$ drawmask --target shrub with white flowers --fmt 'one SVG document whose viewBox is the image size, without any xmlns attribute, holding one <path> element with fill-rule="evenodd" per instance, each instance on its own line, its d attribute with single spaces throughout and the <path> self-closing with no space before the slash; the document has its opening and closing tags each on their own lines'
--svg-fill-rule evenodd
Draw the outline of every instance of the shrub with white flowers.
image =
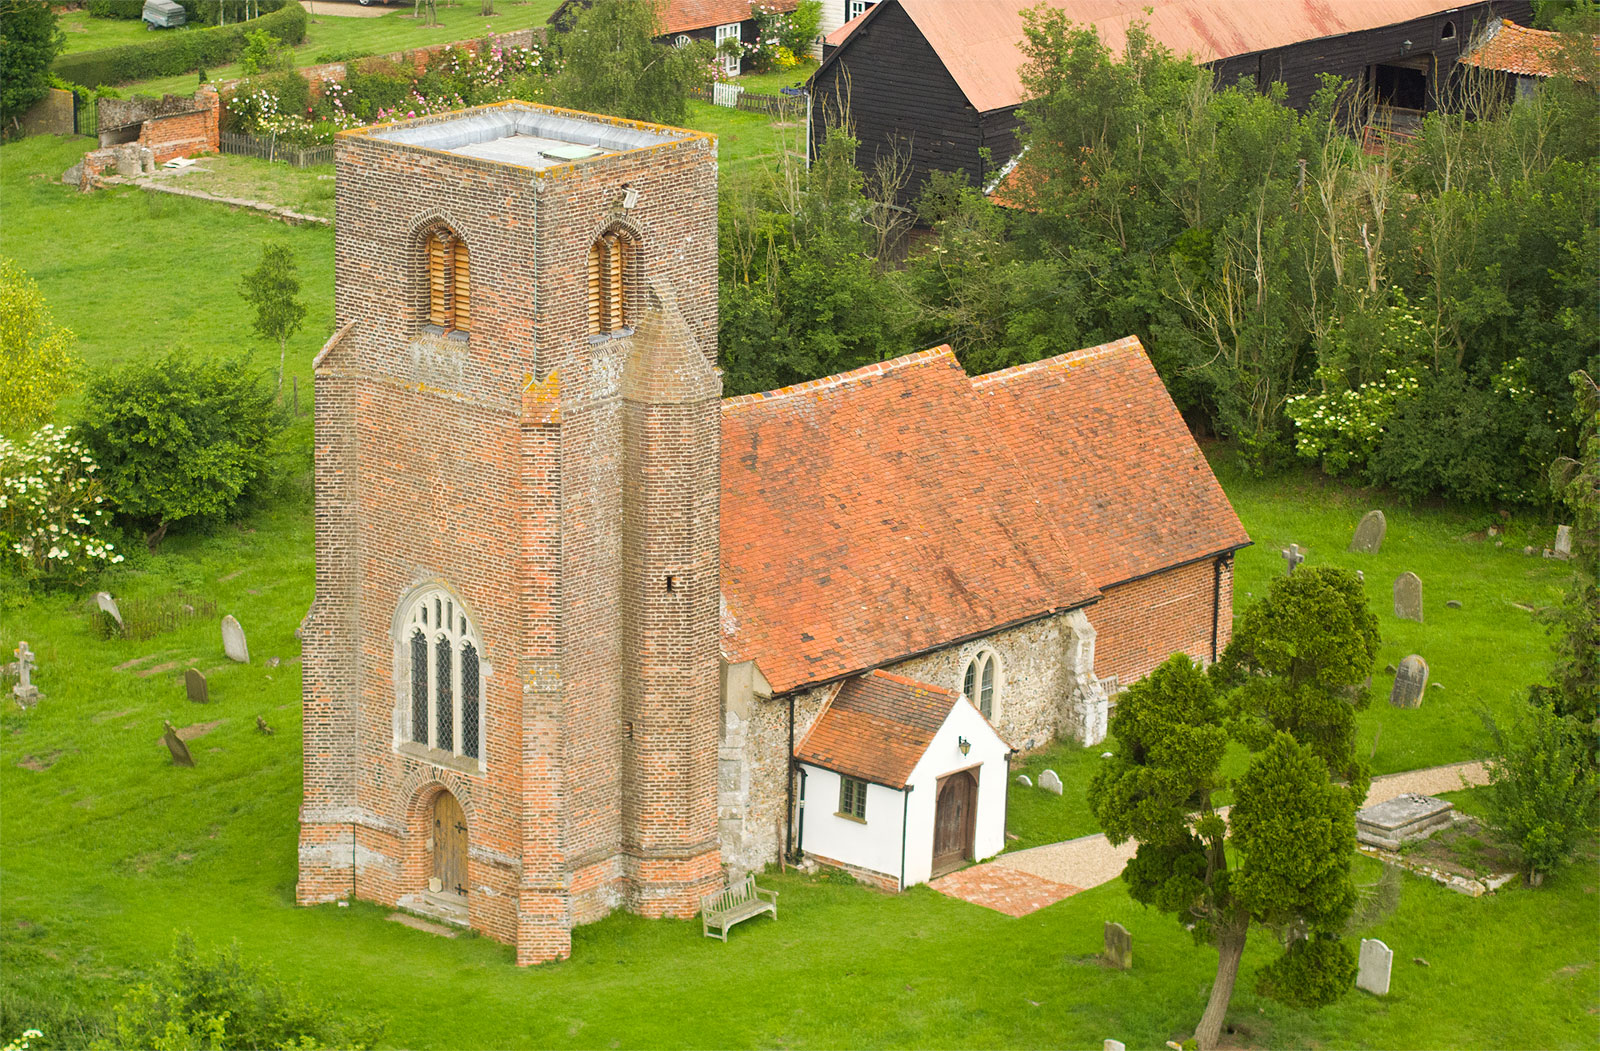
<svg viewBox="0 0 1600 1051">
<path fill-rule="evenodd" d="M 7 1043 L 0 1051 L 28 1051 L 31 1046 L 31 1041 L 43 1037 L 43 1032 L 35 1028 L 31 1028 L 24 1031 L 20 1037 Z"/>
<path fill-rule="evenodd" d="M 124 560 L 104 537 L 110 530 L 109 512 L 96 475 L 97 466 L 86 446 L 69 428 L 46 425 L 19 443 L 0 438 L 0 563 L 6 564 L 23 579 L 80 585 L 107 566 Z"/>
</svg>

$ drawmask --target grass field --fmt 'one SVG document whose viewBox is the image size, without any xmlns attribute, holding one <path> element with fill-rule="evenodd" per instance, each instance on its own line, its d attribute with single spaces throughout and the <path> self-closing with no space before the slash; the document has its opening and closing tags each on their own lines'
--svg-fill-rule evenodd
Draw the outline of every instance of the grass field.
<svg viewBox="0 0 1600 1051">
<path fill-rule="evenodd" d="M 1199 1016 L 1217 960 L 1167 917 L 1141 909 L 1114 883 L 1016 920 L 918 888 L 898 898 L 790 874 L 765 877 L 782 892 L 781 919 L 741 925 L 727 946 L 702 938 L 696 925 L 619 916 L 576 932 L 572 961 L 527 971 L 513 967 L 511 950 L 476 936 L 446 941 L 387 922 L 383 909 L 293 908 L 301 740 L 297 626 L 311 599 L 313 562 L 307 455 L 281 499 L 208 533 L 170 535 L 158 556 L 141 553 L 99 584 L 128 600 L 184 590 L 211 599 L 246 626 L 254 663 L 226 663 L 213 620 L 140 642 L 97 638 L 86 594 L 13 595 L 0 602 L 0 648 L 25 638 L 38 654 L 43 702 L 30 712 L 0 705 L 0 1041 L 33 1024 L 47 1029 L 42 1046 L 80 1046 L 113 1000 L 188 928 L 206 945 L 229 942 L 346 1006 L 388 1018 L 388 1047 L 975 1047 L 1090 1046 L 1109 1036 L 1143 1048 L 1186 1034 Z M 1553 604 L 1566 567 L 1519 553 L 1547 542 L 1548 524 L 1513 520 L 1503 549 L 1474 537 L 1488 520 L 1453 510 L 1407 508 L 1303 474 L 1259 481 L 1221 467 L 1221 477 L 1257 545 L 1239 554 L 1235 602 L 1241 607 L 1284 571 L 1277 550 L 1292 541 L 1309 550 L 1309 563 L 1363 567 L 1384 638 L 1373 707 L 1360 722 L 1378 773 L 1480 756 L 1485 745 L 1476 705 L 1506 712 L 1549 659 L 1543 630 L 1519 607 Z M 82 195 L 54 181 L 88 143 L 39 137 L 0 148 L 1 249 L 31 273 L 93 368 L 183 345 L 202 353 L 254 345 L 234 286 L 269 236 L 288 240 L 300 261 L 311 317 L 290 348 L 290 374 L 308 380 L 310 359 L 331 325 L 332 232 L 127 189 Z M 1600 1038 L 1600 943 L 1593 858 L 1533 891 L 1512 888 L 1475 901 L 1407 876 L 1398 910 L 1360 933 L 1383 938 L 1397 952 L 1394 991 L 1382 1001 L 1357 992 L 1319 1013 L 1291 1011 L 1254 996 L 1249 973 L 1270 958 L 1269 936 L 1255 933 L 1231 1014 L 1237 1047 L 1593 1047 Z M 1081 796 L 1101 749 L 1059 748 L 1019 767 L 1034 774 L 1048 761 L 1068 783 L 1064 797 L 1013 794 L 1011 821 L 1026 845 L 1095 831 Z M 1423 652 L 1441 685 L 1418 710 L 1389 709 L 1382 663 Z M 1415 569 L 1427 592 L 1427 624 L 1396 621 L 1387 596 L 1395 573 Z M 1115 973 L 1094 963 L 1105 919 L 1119 920 L 1135 935 L 1135 970 Z M 1377 557 L 1343 552 L 1358 515 L 1375 505 L 1390 515 L 1388 539 Z M 179 726 L 217 723 L 190 742 L 197 768 L 171 767 L 159 739 L 163 718 Z M 209 672 L 213 705 L 190 705 L 176 674 L 190 663 Z M 257 714 L 277 731 L 268 738 L 253 730 Z M 1361 859 L 1361 880 L 1374 881 L 1378 867 Z M 309 420 L 295 436 L 309 450 Z"/>
<path fill-rule="evenodd" d="M 326 4 L 318 4 L 318 12 L 310 16 L 305 40 L 293 50 L 296 66 L 307 66 L 354 56 L 386 54 L 415 48 L 474 39 L 541 26 L 558 5 L 560 0 L 496 0 L 496 15 L 484 17 L 476 0 L 442 0 L 438 3 L 439 25 L 430 25 L 413 17 L 411 3 L 395 4 L 389 12 L 376 17 L 353 17 L 321 13 Z M 192 72 L 118 86 L 124 94 L 190 93 L 196 89 L 198 79 Z M 237 63 L 205 71 L 212 83 L 235 79 L 244 75 Z M 106 20 L 88 19 L 99 33 Z"/>
<path fill-rule="evenodd" d="M 152 39 L 151 31 L 141 19 L 110 19 L 91 16 L 86 10 L 61 10 L 58 16 L 58 25 L 66 39 L 62 54 L 73 53 L 142 42 Z"/>
</svg>

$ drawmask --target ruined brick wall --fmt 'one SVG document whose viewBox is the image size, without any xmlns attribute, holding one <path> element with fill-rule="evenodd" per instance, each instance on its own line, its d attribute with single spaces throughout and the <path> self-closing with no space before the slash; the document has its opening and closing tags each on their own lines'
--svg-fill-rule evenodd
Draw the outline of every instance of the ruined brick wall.
<svg viewBox="0 0 1600 1051">
<path fill-rule="evenodd" d="M 143 122 L 138 139 L 140 145 L 151 150 L 158 165 L 170 159 L 201 153 L 215 153 L 219 151 L 219 99 L 215 90 L 208 87 L 198 91 L 192 102 L 199 107 L 188 111 L 150 117 Z"/>
<path fill-rule="evenodd" d="M 1174 653 L 1183 652 L 1200 662 L 1211 662 L 1215 597 L 1220 596 L 1220 608 L 1216 610 L 1217 652 L 1224 648 L 1231 635 L 1232 601 L 1232 559 L 1223 556 L 1219 592 L 1217 584 L 1217 559 L 1208 559 L 1103 590 L 1103 599 L 1086 611 L 1099 632 L 1095 669 L 1100 678 L 1115 677 L 1122 688 L 1148 673 Z"/>
<path fill-rule="evenodd" d="M 302 814 L 300 901 L 346 893 L 392 905 L 427 886 L 433 799 L 446 790 L 460 802 L 468 825 L 468 913 L 472 927 L 517 947 L 519 963 L 567 956 L 571 927 L 626 903 L 645 912 L 687 914 L 689 902 L 721 878 L 715 842 L 716 592 L 690 594 L 694 616 L 659 615 L 625 641 L 620 611 L 624 450 L 619 376 L 637 341 L 630 333 L 593 341 L 587 334 L 586 267 L 589 246 L 605 227 L 625 220 L 638 242 L 635 272 L 675 286 L 708 371 L 715 344 L 715 148 L 706 137 L 533 171 L 351 134 L 337 142 L 336 318 L 349 332 L 318 364 L 318 588 L 306 631 L 306 807 Z M 399 741 L 404 667 L 395 623 L 408 596 L 435 584 L 456 597 L 482 640 L 482 763 Z M 677 800 L 623 822 L 622 783 L 630 746 L 623 709 L 624 645 L 642 652 L 690 652 L 687 680 L 635 691 L 632 714 L 664 747 L 643 757 L 643 798 Z M 465 339 L 428 334 L 423 238 L 441 223 L 466 242 L 471 266 L 471 332 Z M 714 395 L 709 436 L 670 424 L 636 441 L 671 473 L 696 458 L 717 462 Z M 718 483 L 702 469 L 668 483 L 692 487 L 689 502 L 716 506 Z M 638 190 L 638 207 L 622 215 L 623 184 Z M 714 509 L 708 551 L 693 555 L 717 566 Z M 707 543 L 704 522 L 679 560 Z"/>
</svg>

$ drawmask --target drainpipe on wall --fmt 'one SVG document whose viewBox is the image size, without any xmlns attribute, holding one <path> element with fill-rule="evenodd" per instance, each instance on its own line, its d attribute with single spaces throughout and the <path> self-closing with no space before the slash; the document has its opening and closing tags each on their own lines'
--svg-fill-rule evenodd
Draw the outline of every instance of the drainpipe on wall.
<svg viewBox="0 0 1600 1051">
<path fill-rule="evenodd" d="M 805 804 L 806 772 L 803 766 L 799 767 L 800 781 L 798 808 L 798 821 L 797 825 L 794 857 L 797 862 L 803 855 L 804 808 Z"/>
<path fill-rule="evenodd" d="M 905 867 L 909 797 L 915 786 L 908 786 L 903 790 L 902 839 L 901 866 L 898 890 L 902 892 L 905 888 Z"/>
<path fill-rule="evenodd" d="M 1219 626 L 1220 616 L 1220 593 L 1222 572 L 1225 555 L 1219 555 L 1214 564 L 1214 578 L 1213 619 L 1211 637 L 1211 662 L 1215 663 L 1218 658 Z"/>
<path fill-rule="evenodd" d="M 788 772 L 786 784 L 785 839 L 785 856 L 791 861 L 797 860 L 793 833 L 795 802 L 794 782 L 797 765 L 794 759 L 794 728 L 795 696 L 791 693 L 788 699 Z"/>
</svg>

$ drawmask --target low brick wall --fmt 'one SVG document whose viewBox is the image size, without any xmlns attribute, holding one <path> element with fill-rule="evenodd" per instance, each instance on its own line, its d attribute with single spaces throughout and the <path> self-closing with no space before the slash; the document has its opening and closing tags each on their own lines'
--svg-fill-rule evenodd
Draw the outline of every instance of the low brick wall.
<svg viewBox="0 0 1600 1051">
<path fill-rule="evenodd" d="M 297 70 L 310 86 L 314 95 L 320 94 L 322 84 L 327 82 L 342 83 L 348 78 L 351 64 L 375 58 L 402 64 L 410 64 L 415 74 L 419 76 L 426 72 L 432 61 L 448 49 L 459 48 L 476 56 L 483 39 L 473 39 L 435 45 L 344 62 L 338 62 L 302 67 Z M 493 34 L 490 38 L 504 48 L 528 48 L 545 41 L 544 28 L 538 27 L 501 34 Z M 232 89 L 242 81 L 233 80 L 221 83 L 221 89 Z"/>
<path fill-rule="evenodd" d="M 173 158 L 188 156 L 198 153 L 216 153 L 220 151 L 219 130 L 220 103 L 218 93 L 212 88 L 202 88 L 193 100 L 200 107 L 189 111 L 153 117 L 143 122 L 138 139 L 138 144 L 151 150 L 158 165 Z"/>
</svg>

